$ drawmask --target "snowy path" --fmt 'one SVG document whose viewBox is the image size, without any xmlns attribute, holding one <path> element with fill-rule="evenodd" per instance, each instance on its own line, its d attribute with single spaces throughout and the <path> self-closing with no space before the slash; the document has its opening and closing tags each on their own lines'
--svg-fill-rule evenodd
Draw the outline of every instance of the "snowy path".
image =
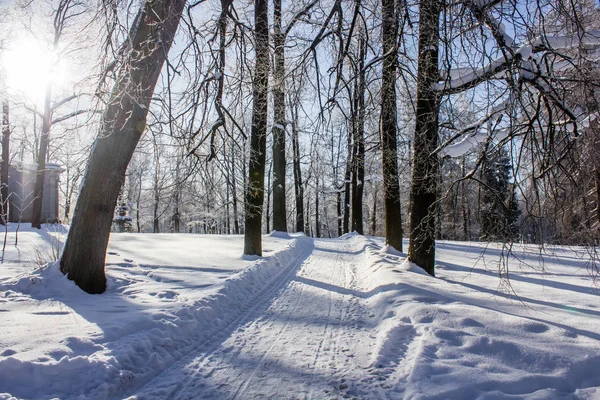
<svg viewBox="0 0 600 400">
<path fill-rule="evenodd" d="M 288 399 L 297 398 L 310 398 L 317 399 L 351 397 L 358 394 L 354 384 L 364 377 L 368 359 L 367 349 L 368 331 L 365 325 L 367 311 L 361 304 L 356 277 L 356 266 L 364 260 L 362 249 L 353 249 L 348 241 L 330 240 L 318 240 L 310 257 L 272 291 L 279 291 L 272 302 L 268 301 L 269 292 L 243 317 L 240 326 L 227 337 L 226 333 L 203 346 L 199 351 L 176 364 L 135 395 L 139 398 L 208 399 L 233 398 L 243 399 L 258 398 Z"/>
</svg>

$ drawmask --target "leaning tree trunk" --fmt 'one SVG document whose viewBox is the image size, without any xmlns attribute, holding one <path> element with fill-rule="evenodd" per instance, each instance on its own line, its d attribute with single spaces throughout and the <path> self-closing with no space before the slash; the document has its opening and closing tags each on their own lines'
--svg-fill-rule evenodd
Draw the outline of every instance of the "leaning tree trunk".
<svg viewBox="0 0 600 400">
<path fill-rule="evenodd" d="M 1 184 L 0 191 L 0 223 L 5 225 L 8 221 L 8 200 L 9 192 L 8 187 L 10 152 L 9 153 L 10 135 L 11 133 L 9 121 L 9 105 L 8 100 L 4 100 L 2 106 L 2 110 L 3 114 L 2 119 L 2 160 L 0 166 L 0 180 Z"/>
<path fill-rule="evenodd" d="M 262 255 L 262 220 L 264 196 L 264 188 L 266 149 L 266 141 L 268 102 L 269 50 L 268 4 L 267 0 L 255 0 L 255 53 L 256 61 L 253 82 L 253 106 L 250 145 L 250 155 L 248 177 L 248 187 L 246 193 L 246 202 L 244 254 L 253 255 Z"/>
<path fill-rule="evenodd" d="M 61 260 L 61 271 L 88 293 L 103 293 L 106 287 L 104 263 L 115 206 L 119 192 L 124 180 L 128 163 L 145 128 L 149 105 L 166 56 L 172 44 L 186 0 L 147 0 L 131 32 L 130 51 L 125 57 L 102 119 L 99 133 L 94 143 Z"/>
<path fill-rule="evenodd" d="M 273 229 L 277 231 L 287 232 L 286 188 L 285 128 L 286 124 L 285 119 L 286 115 L 285 106 L 285 67 L 284 36 L 281 30 L 281 0 L 274 0 L 274 33 L 273 37 L 274 51 L 274 70 L 273 74 L 274 78 L 273 99 L 274 113 L 273 136 L 273 180 L 272 184 L 273 198 Z"/>
<path fill-rule="evenodd" d="M 438 144 L 438 97 L 432 88 L 439 77 L 438 63 L 440 0 L 424 0 L 420 3 L 419 40 L 419 53 L 417 83 L 417 99 L 416 120 L 414 140 L 414 158 L 411 196 L 412 200 L 411 221 L 411 231 L 408 258 L 430 274 L 434 276 L 435 256 L 435 230 L 437 190 L 439 170 L 437 155 L 432 155 Z"/>
<path fill-rule="evenodd" d="M 382 37 L 384 57 L 382 71 L 381 106 L 381 131 L 382 153 L 384 200 L 386 243 L 402 252 L 402 238 L 403 234 L 402 225 L 400 197 L 397 155 L 397 114 L 395 85 L 396 81 L 397 59 L 397 47 L 398 21 L 395 0 L 382 0 Z"/>
</svg>

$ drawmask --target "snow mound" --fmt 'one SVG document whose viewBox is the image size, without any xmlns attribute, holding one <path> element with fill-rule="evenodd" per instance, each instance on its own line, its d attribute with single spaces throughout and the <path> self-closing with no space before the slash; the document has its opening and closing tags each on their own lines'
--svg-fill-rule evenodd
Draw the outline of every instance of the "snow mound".
<svg viewBox="0 0 600 400">
<path fill-rule="evenodd" d="M 462 267 L 467 259 L 482 260 L 484 266 L 500 252 L 491 245 L 487 259 L 481 253 L 485 248 L 477 244 L 472 245 L 476 250 L 465 245 L 447 244 L 449 251 L 442 248 L 441 264 L 437 266 L 438 278 L 430 277 L 419 267 L 407 261 L 403 253 L 382 244 L 381 238 L 353 238 L 363 244 L 365 261 L 360 277 L 365 300 L 371 312 L 369 324 L 374 342 L 366 371 L 388 388 L 387 394 L 402 393 L 398 398 L 423 399 L 445 399 L 534 398 L 547 399 L 596 398 L 600 393 L 600 337 L 591 326 L 591 319 L 600 322 L 600 312 L 580 310 L 579 322 L 587 325 L 572 331 L 574 313 L 553 316 L 557 311 L 565 308 L 548 300 L 547 288 L 524 286 L 521 300 L 547 308 L 541 313 L 498 288 L 497 272 L 490 273 L 478 266 L 469 269 Z M 525 272 L 512 272 L 516 281 L 550 285 L 562 290 L 576 287 L 535 278 L 536 270 L 532 278 Z M 581 264 L 569 269 L 562 266 L 563 275 L 581 273 Z M 589 288 L 586 301 L 594 301 L 600 293 Z M 524 248 L 519 257 L 541 257 Z M 490 285 L 490 289 L 463 282 L 470 277 L 480 285 Z M 541 300 L 531 300 L 526 290 L 538 290 L 530 295 Z M 454 265 L 459 274 L 451 273 Z"/>
<path fill-rule="evenodd" d="M 291 239 L 292 237 L 289 233 L 280 231 L 273 231 L 268 235 L 271 237 L 285 239 Z"/>
<path fill-rule="evenodd" d="M 4 297 L 9 297 L 14 293 L 25 294 L 39 300 L 51 298 L 54 296 L 68 294 L 72 295 L 81 291 L 74 282 L 70 280 L 60 271 L 58 262 L 53 262 L 42 268 L 39 268 L 29 273 L 22 274 L 16 277 L 0 278 L 0 290 L 4 292 Z"/>
</svg>

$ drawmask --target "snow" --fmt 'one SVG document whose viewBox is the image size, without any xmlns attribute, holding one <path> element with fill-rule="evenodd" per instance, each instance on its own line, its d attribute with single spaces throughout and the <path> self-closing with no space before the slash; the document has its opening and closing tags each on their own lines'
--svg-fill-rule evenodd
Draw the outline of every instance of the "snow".
<svg viewBox="0 0 600 400">
<path fill-rule="evenodd" d="M 539 37 L 535 39 L 530 43 L 526 43 L 520 46 L 516 46 L 512 38 L 506 34 L 505 30 L 500 23 L 496 21 L 497 26 L 509 51 L 506 55 L 501 56 L 482 67 L 476 68 L 457 68 L 453 70 L 447 71 L 448 79 L 437 83 L 433 85 L 433 90 L 438 91 L 442 91 L 453 90 L 471 85 L 494 72 L 498 73 L 507 68 L 517 55 L 524 61 L 531 59 L 534 51 L 547 50 L 559 51 L 574 48 L 576 48 L 581 45 L 593 48 L 600 46 L 600 31 L 589 31 L 580 37 L 572 36 L 559 37 L 547 36 Z M 537 68 L 530 62 L 524 62 L 520 69 L 521 74 L 526 78 L 532 78 Z"/>
<path fill-rule="evenodd" d="M 600 30 L 590 30 L 579 36 L 575 35 L 565 36 L 548 36 L 536 38 L 533 42 L 533 46 L 541 46 L 548 47 L 554 50 L 562 50 L 576 48 L 579 46 L 584 46 L 594 48 L 600 46 Z"/>
<path fill-rule="evenodd" d="M 112 234 L 107 260 L 108 290 L 104 295 L 87 295 L 61 274 L 56 263 L 43 264 L 56 250 L 55 243 L 66 235 L 61 226 L 38 231 L 22 225 L 18 247 L 14 247 L 15 226 L 11 224 L 4 263 L 0 270 L 0 399 L 77 399 L 254 398 L 467 399 L 516 398 L 547 399 L 600 398 L 599 290 L 590 276 L 589 257 L 583 248 L 514 246 L 511 259 L 502 244 L 439 242 L 435 279 L 407 260 L 405 254 L 384 244 L 383 239 L 350 233 L 339 239 L 316 239 L 279 232 L 264 236 L 264 257 L 243 258 L 243 237 L 187 234 Z M 498 278 L 498 268 L 510 268 L 511 287 Z"/>
<path fill-rule="evenodd" d="M 460 141 L 456 143 L 443 148 L 439 153 L 443 156 L 448 156 L 453 158 L 460 157 L 464 155 L 476 147 L 480 143 L 484 142 L 488 136 L 485 131 L 479 130 L 473 135 L 464 136 Z"/>
</svg>

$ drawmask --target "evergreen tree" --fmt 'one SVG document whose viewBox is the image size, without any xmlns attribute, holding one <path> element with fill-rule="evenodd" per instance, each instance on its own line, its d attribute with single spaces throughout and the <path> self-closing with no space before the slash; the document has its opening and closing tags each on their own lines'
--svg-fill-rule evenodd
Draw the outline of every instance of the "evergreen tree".
<svg viewBox="0 0 600 400">
<path fill-rule="evenodd" d="M 486 153 L 485 163 L 482 174 L 484 186 L 482 190 L 480 199 L 481 229 L 481 239 L 488 241 L 498 240 L 500 241 L 515 240 L 518 233 L 517 223 L 520 213 L 516 199 L 514 186 L 510 181 L 512 166 L 510 157 L 506 149 L 502 147 L 487 154 Z"/>
</svg>

